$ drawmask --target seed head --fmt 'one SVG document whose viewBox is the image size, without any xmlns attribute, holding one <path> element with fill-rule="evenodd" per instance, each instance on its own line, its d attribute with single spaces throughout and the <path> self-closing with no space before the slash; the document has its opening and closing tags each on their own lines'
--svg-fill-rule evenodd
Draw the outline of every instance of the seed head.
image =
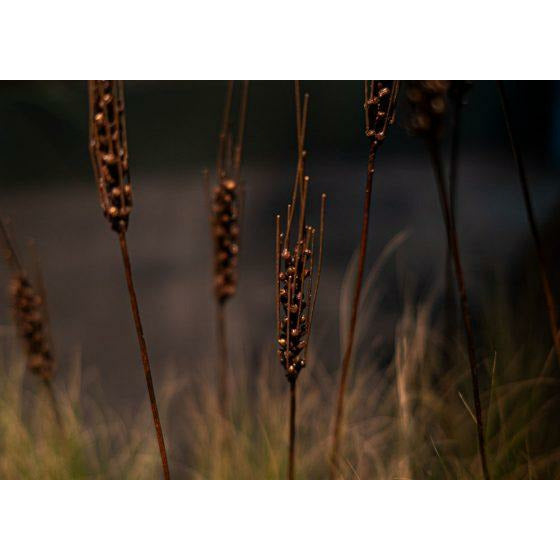
<svg viewBox="0 0 560 560">
<path fill-rule="evenodd" d="M 239 249 L 239 236 L 240 232 L 239 221 L 241 206 L 241 159 L 248 90 L 248 82 L 244 83 L 241 95 L 237 123 L 237 138 L 234 146 L 232 140 L 232 127 L 230 119 L 233 91 L 233 82 L 229 82 L 227 91 L 222 128 L 220 133 L 219 142 L 216 175 L 218 184 L 210 191 L 210 217 L 211 229 L 214 247 L 214 284 L 215 294 L 218 302 L 223 303 L 235 294 L 237 286 L 237 268 Z"/>
<path fill-rule="evenodd" d="M 300 372 L 305 366 L 305 358 L 311 331 L 313 313 L 317 296 L 322 260 L 326 195 L 321 196 L 321 218 L 319 232 L 319 253 L 317 262 L 313 263 L 316 256 L 314 240 L 316 235 L 316 230 L 306 224 L 306 208 L 309 179 L 304 173 L 305 157 L 304 146 L 308 96 L 305 96 L 303 111 L 299 113 L 299 90 L 296 86 L 296 100 L 298 151 L 298 163 L 291 201 L 288 208 L 285 232 L 281 228 L 279 215 L 276 219 L 276 295 L 278 355 L 289 382 L 295 382 Z"/>
<path fill-rule="evenodd" d="M 385 138 L 389 125 L 394 123 L 395 117 L 395 109 L 399 88 L 399 81 L 365 81 L 365 100 L 364 104 L 366 128 L 366 136 L 372 140 L 377 146 L 381 144 Z"/>
<path fill-rule="evenodd" d="M 44 379 L 51 379 L 54 371 L 54 361 L 49 340 L 47 317 L 44 308 L 44 301 L 31 284 L 24 272 L 14 275 L 10 285 L 10 292 L 16 329 L 24 344 L 28 367 L 35 374 Z"/>
<path fill-rule="evenodd" d="M 112 228 L 117 232 L 126 231 L 132 206 L 132 190 L 130 182 L 123 87 L 121 82 L 106 80 L 95 80 L 89 82 L 90 114 L 90 150 L 94 172 L 99 191 L 101 207 Z"/>
<path fill-rule="evenodd" d="M 239 215 L 237 188 L 236 182 L 232 179 L 224 178 L 214 190 L 212 204 L 211 224 L 214 242 L 214 267 L 215 291 L 217 299 L 222 302 L 235 294 L 237 283 L 237 257 L 239 250 L 239 229 L 238 225 Z"/>
<path fill-rule="evenodd" d="M 409 131 L 414 135 L 429 139 L 436 140 L 440 137 L 443 131 L 444 120 L 447 102 L 447 96 L 449 85 L 449 81 L 441 81 L 434 80 L 430 81 L 414 81 L 409 84 L 407 93 L 410 109 L 408 124 Z"/>
<path fill-rule="evenodd" d="M 39 267 L 38 259 L 36 259 L 37 278 L 38 291 L 31 283 L 16 252 L 4 222 L 0 218 L 0 234 L 5 250 L 5 259 L 13 272 L 9 287 L 9 291 L 16 330 L 23 343 L 29 369 L 35 374 L 46 380 L 52 379 L 54 372 L 54 360 L 51 348 L 48 319 L 43 285 Z"/>
</svg>

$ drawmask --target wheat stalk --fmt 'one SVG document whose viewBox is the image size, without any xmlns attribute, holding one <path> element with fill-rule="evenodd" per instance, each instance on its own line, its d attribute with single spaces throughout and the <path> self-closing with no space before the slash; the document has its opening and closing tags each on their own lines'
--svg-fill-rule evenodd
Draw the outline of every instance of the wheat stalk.
<svg viewBox="0 0 560 560">
<path fill-rule="evenodd" d="M 216 301 L 216 325 L 218 353 L 218 398 L 222 414 L 227 414 L 229 402 L 228 347 L 226 325 L 226 304 L 236 292 L 237 284 L 237 271 L 240 235 L 239 225 L 242 201 L 241 165 L 248 96 L 248 81 L 243 83 L 237 120 L 237 135 L 234 143 L 230 116 L 233 96 L 234 82 L 228 82 L 222 125 L 220 133 L 216 169 L 216 185 L 211 190 L 207 173 L 204 178 L 210 201 L 210 220 L 214 254 L 214 289 Z"/>
<path fill-rule="evenodd" d="M 347 380 L 353 351 L 366 256 L 371 202 L 373 176 L 375 169 L 375 160 L 378 149 L 386 137 L 389 125 L 394 122 L 394 112 L 400 83 L 396 81 L 389 85 L 380 81 L 364 81 L 364 92 L 365 132 L 370 141 L 364 202 L 362 218 L 362 225 L 359 249 L 358 268 L 353 298 L 351 316 L 339 381 L 331 444 L 330 459 L 330 475 L 333 479 L 337 474 L 342 422 L 344 413 L 344 402 Z"/>
<path fill-rule="evenodd" d="M 303 109 L 300 102 L 299 82 L 295 82 L 296 112 L 298 151 L 296 178 L 292 191 L 291 201 L 288 205 L 285 230 L 282 228 L 280 215 L 276 215 L 276 265 L 275 269 L 276 287 L 276 316 L 278 351 L 280 362 L 284 369 L 290 388 L 290 397 L 288 466 L 287 479 L 295 479 L 296 403 L 296 394 L 297 380 L 302 369 L 305 368 L 315 306 L 317 298 L 323 258 L 324 225 L 326 205 L 326 194 L 321 195 L 321 204 L 317 262 L 314 262 L 316 249 L 315 245 L 316 229 L 306 224 L 307 197 L 309 186 L 309 177 L 305 175 L 305 151 L 304 147 L 308 101 L 308 94 L 304 96 Z M 296 239 L 290 241 L 292 234 Z"/>
<path fill-rule="evenodd" d="M 457 206 L 458 171 L 459 163 L 459 151 L 461 136 L 463 108 L 466 102 L 466 96 L 473 83 L 465 80 L 456 80 L 451 82 L 449 89 L 449 97 L 452 106 L 451 137 L 449 174 L 449 202 L 451 219 L 456 228 Z M 456 331 L 456 305 L 454 295 L 455 290 L 454 286 L 452 256 L 448 244 L 445 263 L 446 276 L 445 295 L 445 325 L 444 330 L 447 340 L 453 339 Z M 448 352 L 445 360 L 449 361 L 450 357 Z"/>
<path fill-rule="evenodd" d="M 454 264 L 455 275 L 462 313 L 471 373 L 477 430 L 479 457 L 484 478 L 489 479 L 489 472 L 487 463 L 479 384 L 478 364 L 476 360 L 475 343 L 471 317 L 459 248 L 458 239 L 454 218 L 451 210 L 440 152 L 440 138 L 443 132 L 445 114 L 447 103 L 446 99 L 449 86 L 447 81 L 419 81 L 410 84 L 407 94 L 411 110 L 409 121 L 409 129 L 412 134 L 424 139 L 429 152 L 438 190 L 438 195 L 445 227 L 448 245 Z"/>
<path fill-rule="evenodd" d="M 10 292 L 14 321 L 17 333 L 22 342 L 29 371 L 41 379 L 46 389 L 58 427 L 62 430 L 63 426 L 57 398 L 51 383 L 55 373 L 55 364 L 46 299 L 46 295 L 37 257 L 35 258 L 36 266 L 36 278 L 34 283 L 21 263 L 4 222 L 0 219 L 0 230 L 5 248 L 5 258 L 12 271 L 12 277 L 10 283 Z"/>
<path fill-rule="evenodd" d="M 130 180 L 123 85 L 121 81 L 103 80 L 89 81 L 90 139 L 90 151 L 94 173 L 100 197 L 101 207 L 112 228 L 118 235 L 131 307 L 143 365 L 163 470 L 164 478 L 170 479 L 168 462 L 163 433 L 161 426 L 147 349 L 134 285 L 126 235 L 132 206 L 132 189 Z"/>
<path fill-rule="evenodd" d="M 503 82 L 499 81 L 497 83 L 510 146 L 517 168 L 519 180 L 522 190 L 527 217 L 534 242 L 541 281 L 542 286 L 545 297 L 550 329 L 559 366 L 560 366 L 560 337 L 558 331 L 558 320 L 556 310 L 556 303 L 553 294 L 547 270 L 546 259 L 536 218 L 534 212 L 532 200 L 527 176 L 521 152 L 518 141 L 514 133 L 511 122 L 510 109 Z"/>
</svg>

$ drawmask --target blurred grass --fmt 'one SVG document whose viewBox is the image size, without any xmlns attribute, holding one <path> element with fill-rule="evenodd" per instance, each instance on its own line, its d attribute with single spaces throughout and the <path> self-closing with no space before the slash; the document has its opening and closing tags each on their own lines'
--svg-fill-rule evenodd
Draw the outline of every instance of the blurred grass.
<svg viewBox="0 0 560 560">
<path fill-rule="evenodd" d="M 65 387 L 57 386 L 57 395 L 61 412 L 63 429 L 57 425 L 47 393 L 39 379 L 32 378 L 28 372 L 13 333 L 9 332 L 1 338 L 0 381 L 0 479 L 101 479 L 152 478 L 158 474 L 157 452 L 151 440 L 152 433 L 142 427 L 150 419 L 143 413 L 137 417 L 132 426 L 126 425 L 116 412 L 103 405 L 102 400 L 97 401 L 83 394 L 81 383 L 81 366 L 78 362 L 67 377 L 69 384 Z"/>
<path fill-rule="evenodd" d="M 472 399 L 468 362 L 460 329 L 455 340 L 445 340 L 440 330 L 435 293 L 421 299 L 406 296 L 391 339 L 381 341 L 374 330 L 377 305 L 385 296 L 378 276 L 407 237 L 400 234 L 389 244 L 367 279 L 354 363 L 349 385 L 340 477 L 350 479 L 391 478 L 481 478 L 476 445 L 476 427 L 470 410 Z M 125 418 L 108 406 L 101 393 L 83 388 L 80 361 L 56 382 L 65 432 L 58 430 L 41 383 L 28 375 L 11 329 L 3 329 L 0 350 L 0 478 L 11 479 L 159 478 L 161 473 L 149 408 L 144 402 L 136 415 Z M 158 397 L 169 448 L 172 477 L 203 479 L 284 479 L 287 466 L 288 385 L 278 365 L 272 342 L 257 361 L 236 357 L 232 364 L 234 381 L 231 416 L 224 422 L 217 404 L 213 366 L 202 364 L 188 372 L 174 368 L 158 386 Z M 560 435 L 555 423 L 559 415 L 559 383 L 549 341 L 543 335 L 529 295 L 517 307 L 500 281 L 493 283 L 501 288 L 484 299 L 477 328 L 482 398 L 490 470 L 493 478 L 555 478 L 559 477 Z M 327 455 L 337 374 L 321 361 L 319 341 L 312 341 L 308 364 L 299 381 L 296 457 L 296 478 L 319 479 L 328 477 Z M 345 319 L 353 271 L 350 266 L 341 294 L 341 326 Z"/>
</svg>

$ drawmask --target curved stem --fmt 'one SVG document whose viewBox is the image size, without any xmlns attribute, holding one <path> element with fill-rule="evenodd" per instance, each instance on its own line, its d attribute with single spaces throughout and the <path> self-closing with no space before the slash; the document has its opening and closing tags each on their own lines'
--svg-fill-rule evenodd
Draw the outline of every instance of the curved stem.
<svg viewBox="0 0 560 560">
<path fill-rule="evenodd" d="M 537 223 L 535 216 L 525 168 L 518 142 L 513 132 L 511 122 L 509 106 L 502 81 L 497 81 L 506 126 L 511 149 L 517 167 L 519 179 L 521 186 L 528 220 L 530 228 L 534 241 L 537 257 L 541 282 L 545 297 L 551 334 L 559 366 L 560 366 L 560 339 L 558 331 L 558 323 L 555 300 L 552 291 L 549 278 L 547 273 L 546 260 Z"/>
<path fill-rule="evenodd" d="M 226 325 L 225 302 L 217 302 L 216 328 L 218 352 L 218 388 L 219 404 L 222 415 L 226 416 L 229 405 L 229 386 L 228 363 L 227 332 Z"/>
<path fill-rule="evenodd" d="M 164 439 L 160 421 L 156 398 L 152 378 L 150 364 L 139 311 L 137 299 L 132 277 L 132 273 L 125 231 L 119 231 L 119 239 L 126 279 L 135 326 L 144 370 L 151 407 L 154 425 L 157 437 L 163 472 L 165 479 L 170 479 L 169 469 Z"/>
<path fill-rule="evenodd" d="M 486 480 L 490 478 L 487 464 L 479 385 L 478 368 L 476 360 L 474 336 L 461 259 L 455 225 L 451 212 L 447 195 L 442 163 L 436 142 L 428 142 L 428 147 L 437 184 L 440 203 L 447 234 L 448 244 L 454 264 L 457 287 L 462 313 L 468 351 L 475 408 L 479 454 L 483 475 Z"/>
<path fill-rule="evenodd" d="M 295 476 L 295 449 L 296 427 L 296 380 L 294 379 L 289 381 L 290 383 L 290 409 L 289 432 L 289 447 L 288 470 L 288 479 L 293 480 Z"/>
<path fill-rule="evenodd" d="M 330 458 L 330 479 L 335 478 L 338 467 L 338 458 L 340 445 L 341 429 L 344 412 L 344 402 L 346 386 L 355 338 L 356 326 L 366 258 L 372 189 L 376 148 L 376 143 L 372 139 L 369 151 L 363 213 L 358 265 L 348 336 L 344 353 L 338 389 L 335 416 L 333 428 Z"/>
<path fill-rule="evenodd" d="M 457 178 L 458 170 L 462 107 L 463 107 L 462 97 L 459 97 L 455 102 L 453 109 L 450 161 L 449 178 L 449 202 L 451 222 L 456 229 L 457 191 Z M 448 342 L 454 339 L 456 328 L 456 307 L 454 295 L 453 278 L 453 268 L 451 252 L 449 244 L 446 253 L 445 267 L 446 273 L 445 296 L 445 335 Z"/>
</svg>

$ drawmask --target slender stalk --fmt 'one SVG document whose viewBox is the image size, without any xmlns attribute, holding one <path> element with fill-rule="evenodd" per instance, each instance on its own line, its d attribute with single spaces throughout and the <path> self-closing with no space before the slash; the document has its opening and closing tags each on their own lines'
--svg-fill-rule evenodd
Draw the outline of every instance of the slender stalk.
<svg viewBox="0 0 560 560">
<path fill-rule="evenodd" d="M 463 103 L 461 96 L 455 100 L 453 110 L 451 140 L 449 177 L 449 204 L 450 208 L 451 222 L 456 226 L 457 190 L 457 180 L 459 157 L 459 150 L 461 131 L 461 120 Z M 445 301 L 445 334 L 448 341 L 454 338 L 456 327 L 456 313 L 453 280 L 453 267 L 451 251 L 448 243 L 445 262 L 446 278 Z"/>
<path fill-rule="evenodd" d="M 351 314 L 350 326 L 341 368 L 333 428 L 330 458 L 330 477 L 334 479 L 338 466 L 338 457 L 340 445 L 341 429 L 344 413 L 344 400 L 347 381 L 353 350 L 366 256 L 375 158 L 378 148 L 385 139 L 389 126 L 395 121 L 395 110 L 400 84 L 398 80 L 392 82 L 390 87 L 383 81 L 364 81 L 364 98 L 365 132 L 370 141 L 364 202 L 357 274 Z"/>
<path fill-rule="evenodd" d="M 311 302 L 309 314 L 309 324 L 308 328 L 310 335 L 313 322 L 315 304 L 316 304 L 322 269 L 324 238 L 325 222 L 326 202 L 327 198 L 324 192 L 321 197 L 320 221 L 319 232 L 319 251 L 317 267 L 317 277 L 314 285 L 313 296 L 309 298 Z M 313 257 L 314 253 L 312 252 L 310 265 L 311 273 L 312 275 L 314 271 L 313 262 Z M 305 350 L 305 356 L 307 356 L 308 344 Z"/>
<path fill-rule="evenodd" d="M 226 308 L 225 310 L 226 301 L 219 301 L 216 305 L 216 330 L 218 354 L 218 389 L 219 405 L 223 416 L 226 416 L 229 408 L 228 352 L 226 322 Z"/>
<path fill-rule="evenodd" d="M 228 131 L 230 127 L 230 116 L 233 94 L 233 89 L 234 85 L 233 81 L 228 81 L 226 96 L 221 129 L 219 136 L 219 142 L 216 169 L 217 167 L 218 181 L 220 180 L 225 172 L 225 168 L 227 156 L 226 150 L 228 137 Z"/>
<path fill-rule="evenodd" d="M 462 313 L 468 351 L 475 408 L 479 455 L 484 479 L 490 479 L 487 463 L 479 384 L 478 367 L 476 360 L 474 336 L 461 259 L 460 255 L 457 235 L 454 221 L 452 217 L 449 201 L 447 195 L 443 168 L 437 142 L 428 140 L 427 144 L 436 180 L 441 208 L 447 234 L 448 245 L 452 256 L 455 270 L 455 275 Z"/>
<path fill-rule="evenodd" d="M 456 224 L 457 198 L 457 182 L 459 158 L 459 150 L 461 134 L 461 128 L 463 101 L 463 97 L 458 97 L 455 101 L 453 109 L 451 143 L 450 158 L 449 181 L 449 203 L 451 220 L 452 224 Z"/>
<path fill-rule="evenodd" d="M 549 323 L 552 338 L 559 366 L 560 366 L 560 339 L 558 331 L 558 322 L 555 299 L 553 295 L 547 270 L 546 260 L 543 248 L 540 234 L 533 207 L 527 176 L 518 141 L 513 131 L 511 123 L 511 114 L 504 86 L 502 81 L 497 81 L 498 88 L 510 145 L 511 149 L 517 168 L 520 183 L 522 191 L 528 220 L 532 236 L 534 241 L 542 287 L 545 297 Z"/>
<path fill-rule="evenodd" d="M 353 349 L 357 319 L 363 280 L 367 248 L 370 214 L 376 145 L 375 141 L 371 139 L 368 159 L 367 172 L 359 253 L 358 268 L 352 306 L 350 325 L 338 388 L 336 410 L 332 438 L 330 461 L 330 475 L 331 479 L 335 477 L 338 466 L 338 457 L 340 442 L 341 428 L 344 412 L 344 399 L 347 380 Z"/>
<path fill-rule="evenodd" d="M 155 429 L 160 453 L 164 478 L 170 480 L 170 475 L 166 450 L 157 404 L 152 378 L 147 346 L 145 341 L 141 319 L 135 290 L 133 282 L 131 265 L 128 250 L 126 234 L 122 229 L 119 233 L 119 240 L 132 312 L 136 329 L 140 352 L 146 379 L 147 386 Z"/>
<path fill-rule="evenodd" d="M 295 450 L 296 428 L 296 379 L 290 380 L 290 407 L 289 430 L 289 449 L 288 472 L 287 478 L 292 481 L 295 477 Z"/>
</svg>

